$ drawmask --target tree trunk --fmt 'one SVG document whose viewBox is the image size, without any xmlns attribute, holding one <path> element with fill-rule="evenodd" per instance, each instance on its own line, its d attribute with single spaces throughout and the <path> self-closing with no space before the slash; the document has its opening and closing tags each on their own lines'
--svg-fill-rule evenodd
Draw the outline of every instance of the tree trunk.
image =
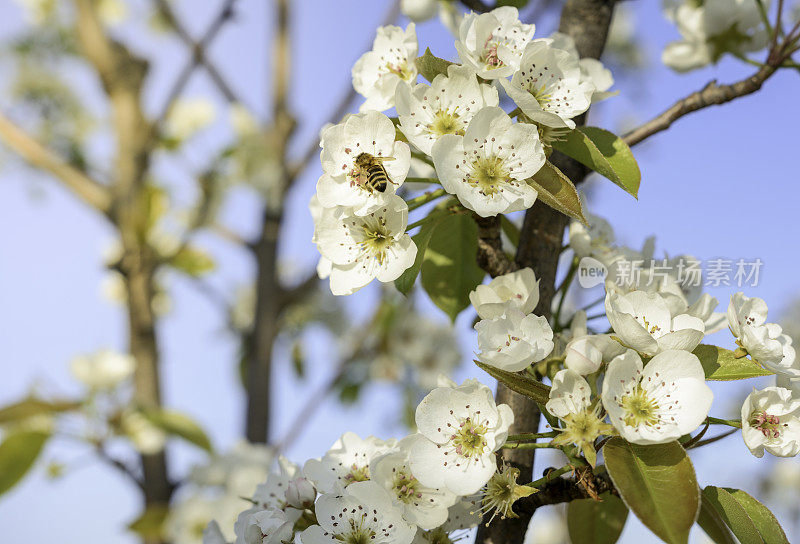
<svg viewBox="0 0 800 544">
<path fill-rule="evenodd" d="M 537 201 L 526 213 L 517 250 L 516 263 L 520 268 L 531 267 L 540 281 L 540 299 L 534 313 L 548 317 L 555 292 L 556 271 L 568 217 Z M 562 9 L 559 31 L 568 34 L 574 39 L 581 57 L 599 58 L 604 48 L 615 0 L 568 0 Z M 487 527 L 485 523 L 479 527 L 476 543 L 489 544 L 522 544 L 532 514 L 523 515 L 517 518 L 496 519 Z M 498 384 L 496 402 L 509 404 L 515 415 L 515 423 L 509 428 L 509 433 L 535 432 L 539 429 L 540 413 L 536 404 L 529 399 L 510 390 L 502 384 Z M 534 450 L 505 450 L 502 455 L 505 462 L 520 469 L 520 483 L 533 480 Z M 576 183 L 582 181 L 587 171 L 579 164 L 554 152 L 549 159 Z"/>
</svg>

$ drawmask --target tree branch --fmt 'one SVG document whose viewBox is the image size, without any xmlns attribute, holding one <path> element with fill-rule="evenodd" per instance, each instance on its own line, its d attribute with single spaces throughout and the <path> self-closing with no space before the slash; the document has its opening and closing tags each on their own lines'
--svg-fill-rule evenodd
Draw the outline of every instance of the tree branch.
<svg viewBox="0 0 800 544">
<path fill-rule="evenodd" d="M 183 68 L 168 94 L 159 119 L 163 119 L 169 110 L 171 105 L 181 93 L 197 66 L 203 66 L 214 84 L 228 101 L 232 103 L 241 103 L 216 66 L 208 57 L 206 49 L 216 37 L 226 22 L 233 18 L 235 0 L 225 0 L 219 12 L 199 41 L 195 41 L 179 21 L 168 0 L 155 0 L 160 13 L 173 28 L 178 36 L 190 50 L 192 55 L 189 61 Z"/>
<path fill-rule="evenodd" d="M 574 476 L 567 478 L 558 478 L 541 487 L 538 492 L 517 501 L 514 506 L 514 511 L 519 515 L 530 518 L 539 507 L 569 502 L 574 500 L 590 498 L 596 499 L 597 495 L 609 491 L 617 493 L 607 473 L 597 475 L 583 475 L 583 478 Z"/>
<path fill-rule="evenodd" d="M 502 246 L 501 231 L 501 224 L 498 216 L 484 218 L 474 214 L 474 219 L 478 226 L 478 241 L 477 264 L 491 276 L 492 278 L 512 272 L 518 269 L 517 264 L 510 260 Z"/>
<path fill-rule="evenodd" d="M 624 140 L 629 146 L 633 146 L 651 136 L 667 129 L 678 119 L 688 114 L 713 105 L 720 105 L 731 101 L 737 98 L 751 94 L 759 90 L 767 79 L 777 70 L 774 66 L 766 64 L 750 77 L 729 85 L 719 85 L 714 79 L 701 90 L 693 93 L 682 99 L 653 119 L 624 135 Z"/>
<path fill-rule="evenodd" d="M 85 173 L 65 162 L 43 146 L 0 112 L 0 138 L 14 151 L 34 167 L 48 172 L 60 180 L 87 204 L 106 215 L 110 212 L 111 205 L 111 198 L 108 188 L 91 178 Z"/>
</svg>

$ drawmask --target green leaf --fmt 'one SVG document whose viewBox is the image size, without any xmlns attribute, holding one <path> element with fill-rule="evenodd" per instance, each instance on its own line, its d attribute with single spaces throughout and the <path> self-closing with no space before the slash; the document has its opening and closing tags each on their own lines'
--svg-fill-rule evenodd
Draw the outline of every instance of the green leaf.
<svg viewBox="0 0 800 544">
<path fill-rule="evenodd" d="M 725 490 L 712 486 L 708 486 L 702 491 L 703 498 L 709 505 L 717 511 L 724 522 L 731 530 L 740 542 L 744 542 L 750 544 L 765 544 L 753 522 L 739 503 Z"/>
<path fill-rule="evenodd" d="M 771 375 L 772 373 L 760 367 L 757 363 L 746 357 L 736 358 L 733 351 L 711 345 L 705 345 L 701 344 L 692 351 L 699 359 L 705 371 L 706 379 L 711 380 L 723 381 L 747 379 L 755 377 Z"/>
<path fill-rule="evenodd" d="M 395 286 L 402 294 L 407 295 L 412 288 L 420 272 L 427 249 L 433 233 L 442 218 L 431 218 L 431 220 L 421 225 L 419 232 L 411 238 L 417 246 L 417 254 L 413 265 L 404 272 L 395 282 Z M 431 213 L 438 213 L 436 210 Z"/>
<path fill-rule="evenodd" d="M 497 7 L 506 6 L 511 6 L 520 9 L 524 7 L 528 4 L 529 0 L 498 0 L 496 5 Z"/>
<path fill-rule="evenodd" d="M 565 139 L 553 143 L 554 148 L 607 178 L 635 197 L 638 197 L 641 175 L 638 165 L 630 149 L 622 139 L 609 131 L 595 127 L 579 127 L 568 133 Z"/>
<path fill-rule="evenodd" d="M 470 214 L 461 213 L 444 216 L 433 231 L 421 267 L 421 282 L 432 301 L 454 321 L 459 313 L 469 305 L 469 293 L 482 282 L 485 273 L 476 263 L 478 229 Z"/>
<path fill-rule="evenodd" d="M 446 76 L 448 66 L 454 63 L 435 56 L 431 53 L 430 48 L 426 48 L 425 52 L 422 56 L 415 59 L 415 64 L 419 73 L 428 81 L 432 83 L 436 76 L 442 74 Z"/>
<path fill-rule="evenodd" d="M 80 407 L 81 403 L 73 401 L 47 401 L 33 397 L 20 401 L 0 408 L 0 424 L 18 422 L 37 415 L 50 414 L 74 410 Z"/>
<path fill-rule="evenodd" d="M 567 511 L 567 523 L 570 540 L 572 544 L 614 544 L 618 539 L 624 527 L 628 514 L 628 509 L 620 499 L 609 493 L 601 494 L 601 500 L 585 499 L 575 500 L 569 503 Z"/>
<path fill-rule="evenodd" d="M 510 389 L 518 393 L 528 397 L 540 404 L 546 404 L 549 399 L 550 387 L 524 374 L 519 374 L 499 369 L 475 360 L 476 365 L 498 381 L 503 383 Z"/>
<path fill-rule="evenodd" d="M 164 534 L 164 525 L 169 512 L 168 506 L 164 504 L 154 504 L 147 507 L 140 516 L 128 524 L 128 529 L 136 533 L 145 540 L 156 541 L 160 540 Z"/>
<path fill-rule="evenodd" d="M 719 544 L 739 544 L 733 535 L 717 509 L 710 503 L 704 491 L 701 495 L 701 506 L 698 518 L 697 523 L 714 543 Z"/>
<path fill-rule="evenodd" d="M 190 247 L 184 247 L 173 257 L 170 263 L 173 267 L 193 277 L 198 277 L 215 270 L 215 262 L 209 255 L 200 250 Z"/>
<path fill-rule="evenodd" d="M 164 431 L 169 434 L 177 436 L 209 452 L 213 451 L 212 445 L 204 430 L 192 419 L 188 416 L 182 413 L 172 410 L 162 409 L 160 410 L 146 410 L 142 412 L 150 422 Z"/>
<path fill-rule="evenodd" d="M 703 498 L 709 506 L 710 510 L 720 518 L 733 533 L 740 542 L 750 544 L 788 544 L 787 538 L 774 515 L 762 504 L 744 491 L 736 489 L 707 486 L 703 491 Z"/>
<path fill-rule="evenodd" d="M 4 494 L 17 484 L 33 466 L 50 435 L 39 431 L 19 431 L 8 433 L 0 446 L 0 495 Z"/>
<path fill-rule="evenodd" d="M 554 165 L 548 161 L 533 177 L 527 180 L 528 184 L 535 188 L 538 192 L 538 198 L 545 204 L 564 214 L 585 224 L 587 223 L 578 193 L 574 185 L 569 178 Z"/>
<path fill-rule="evenodd" d="M 654 445 L 642 446 L 629 443 L 616 436 L 606 444 L 603 451 L 607 470 L 623 501 L 652 532 L 669 544 L 687 544 L 689 532 L 697 517 L 700 506 L 700 495 L 692 463 L 678 442 Z"/>
</svg>

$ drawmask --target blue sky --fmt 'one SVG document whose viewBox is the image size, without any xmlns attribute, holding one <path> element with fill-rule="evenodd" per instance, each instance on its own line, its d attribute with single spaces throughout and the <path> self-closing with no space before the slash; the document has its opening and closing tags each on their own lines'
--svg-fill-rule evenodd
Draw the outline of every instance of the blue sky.
<svg viewBox="0 0 800 544">
<path fill-rule="evenodd" d="M 762 283 L 747 293 L 765 298 L 775 313 L 800 292 L 800 253 L 795 249 L 797 200 L 800 195 L 795 128 L 800 122 L 798 73 L 777 74 L 755 95 L 681 119 L 671 130 L 634 149 L 643 174 L 638 202 L 603 179 L 593 180 L 590 210 L 611 220 L 620 239 L 637 247 L 649 234 L 657 234 L 657 250 L 708 258 L 762 258 Z M 78 392 L 67 371 L 73 355 L 106 346 L 123 348 L 125 321 L 120 309 L 103 300 L 98 287 L 103 278 L 102 253 L 113 238 L 109 227 L 59 186 L 6 160 L 0 173 L 0 285 L 1 405 L 23 395 L 34 384 L 63 395 Z M 65 544 L 134 542 L 122 527 L 139 512 L 138 497 L 116 473 L 93 462 L 83 449 L 61 442 L 48 448 L 45 458 L 66 461 L 72 467 L 59 482 L 47 482 L 40 470 L 0 501 L 0 522 L 6 543 L 26 542 L 45 530 Z M 219 449 L 226 449 L 240 437 L 244 404 L 234 364 L 237 346 L 214 307 L 182 280 L 174 277 L 170 284 L 174 308 L 161 325 L 165 395 L 169 405 L 191 414 L 205 425 Z M 303 150 L 350 82 L 350 67 L 368 45 L 370 35 L 383 18 L 389 2 L 296 0 L 292 99 L 300 125 L 296 149 Z M 658 2 L 630 2 L 650 66 L 642 75 L 618 79 L 620 95 L 597 107 L 590 123 L 613 130 L 647 119 L 714 77 L 727 82 L 745 77 L 753 68 L 731 61 L 687 75 L 674 74 L 659 64 L 660 49 L 677 34 L 657 9 Z M 212 49 L 212 56 L 247 104 L 262 112 L 267 110 L 269 63 L 264 27 L 272 22 L 264 1 L 241 0 L 238 20 L 226 27 Z M 321 454 L 345 430 L 386 437 L 399 435 L 389 386 L 369 388 L 360 409 L 347 409 L 329 401 L 288 455 L 298 461 Z M 756 461 L 736 436 L 693 456 L 702 484 L 728 485 L 754 491 L 755 476 L 774 460 Z M 284 359 L 278 362 L 274 426 L 279 437 L 296 409 L 291 400 L 325 380 L 335 363 L 328 355 L 331 340 L 317 332 L 309 337 L 310 383 L 297 383 Z M 157 111 L 186 53 L 176 41 L 156 37 L 141 40 L 141 25 L 122 31 L 142 54 L 157 59 L 146 99 L 151 111 Z M 311 240 L 312 224 L 305 210 L 320 169 L 315 163 L 292 193 L 284 258 L 304 267 L 317 259 Z M 184 202 L 194 193 L 186 165 L 200 167 L 204 154 L 226 140 L 228 131 L 222 120 L 178 163 L 159 160 L 155 167 L 157 174 L 176 180 L 173 196 Z M 208 235 L 197 238 L 222 264 L 210 282 L 227 292 L 252 278 L 253 264 L 246 253 Z M 249 194 L 239 190 L 222 211 L 226 222 L 249 237 L 257 232 L 258 207 Z M 733 416 L 752 382 L 715 387 L 714 416 Z M 418 27 L 420 43 L 443 57 L 454 58 L 452 40 L 435 21 Z M 213 15 L 217 2 L 192 2 L 178 1 L 179 13 L 197 36 Z M 0 38 L 21 28 L 21 13 L 13 1 L 0 4 Z M 224 118 L 224 103 L 203 74 L 193 78 L 186 95 L 213 97 Z M 101 109 L 97 87 L 90 75 L 76 70 L 73 77 L 92 105 Z M 375 289 L 367 289 L 346 301 L 354 316 L 363 315 L 375 297 Z M 457 324 L 465 355 L 476 348 L 469 326 L 473 316 L 462 315 Z M 195 451 L 179 446 L 169 451 L 179 470 L 199 458 Z M 631 517 L 622 542 L 653 539 Z M 725 304 L 734 287 L 710 289 Z M 540 22 L 537 36 L 549 34 L 552 23 Z M 479 376 L 478 372 L 466 367 L 457 377 Z M 108 153 L 108 143 L 96 145 L 98 157 Z"/>
</svg>

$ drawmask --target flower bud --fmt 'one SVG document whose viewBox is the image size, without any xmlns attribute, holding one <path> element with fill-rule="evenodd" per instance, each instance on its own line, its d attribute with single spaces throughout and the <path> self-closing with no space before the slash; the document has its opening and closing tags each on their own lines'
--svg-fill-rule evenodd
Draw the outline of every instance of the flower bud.
<svg viewBox="0 0 800 544">
<path fill-rule="evenodd" d="M 286 501 L 289 506 L 299 509 L 305 509 L 313 506 L 316 496 L 316 490 L 313 484 L 306 478 L 300 477 L 289 481 L 285 495 Z"/>
</svg>

